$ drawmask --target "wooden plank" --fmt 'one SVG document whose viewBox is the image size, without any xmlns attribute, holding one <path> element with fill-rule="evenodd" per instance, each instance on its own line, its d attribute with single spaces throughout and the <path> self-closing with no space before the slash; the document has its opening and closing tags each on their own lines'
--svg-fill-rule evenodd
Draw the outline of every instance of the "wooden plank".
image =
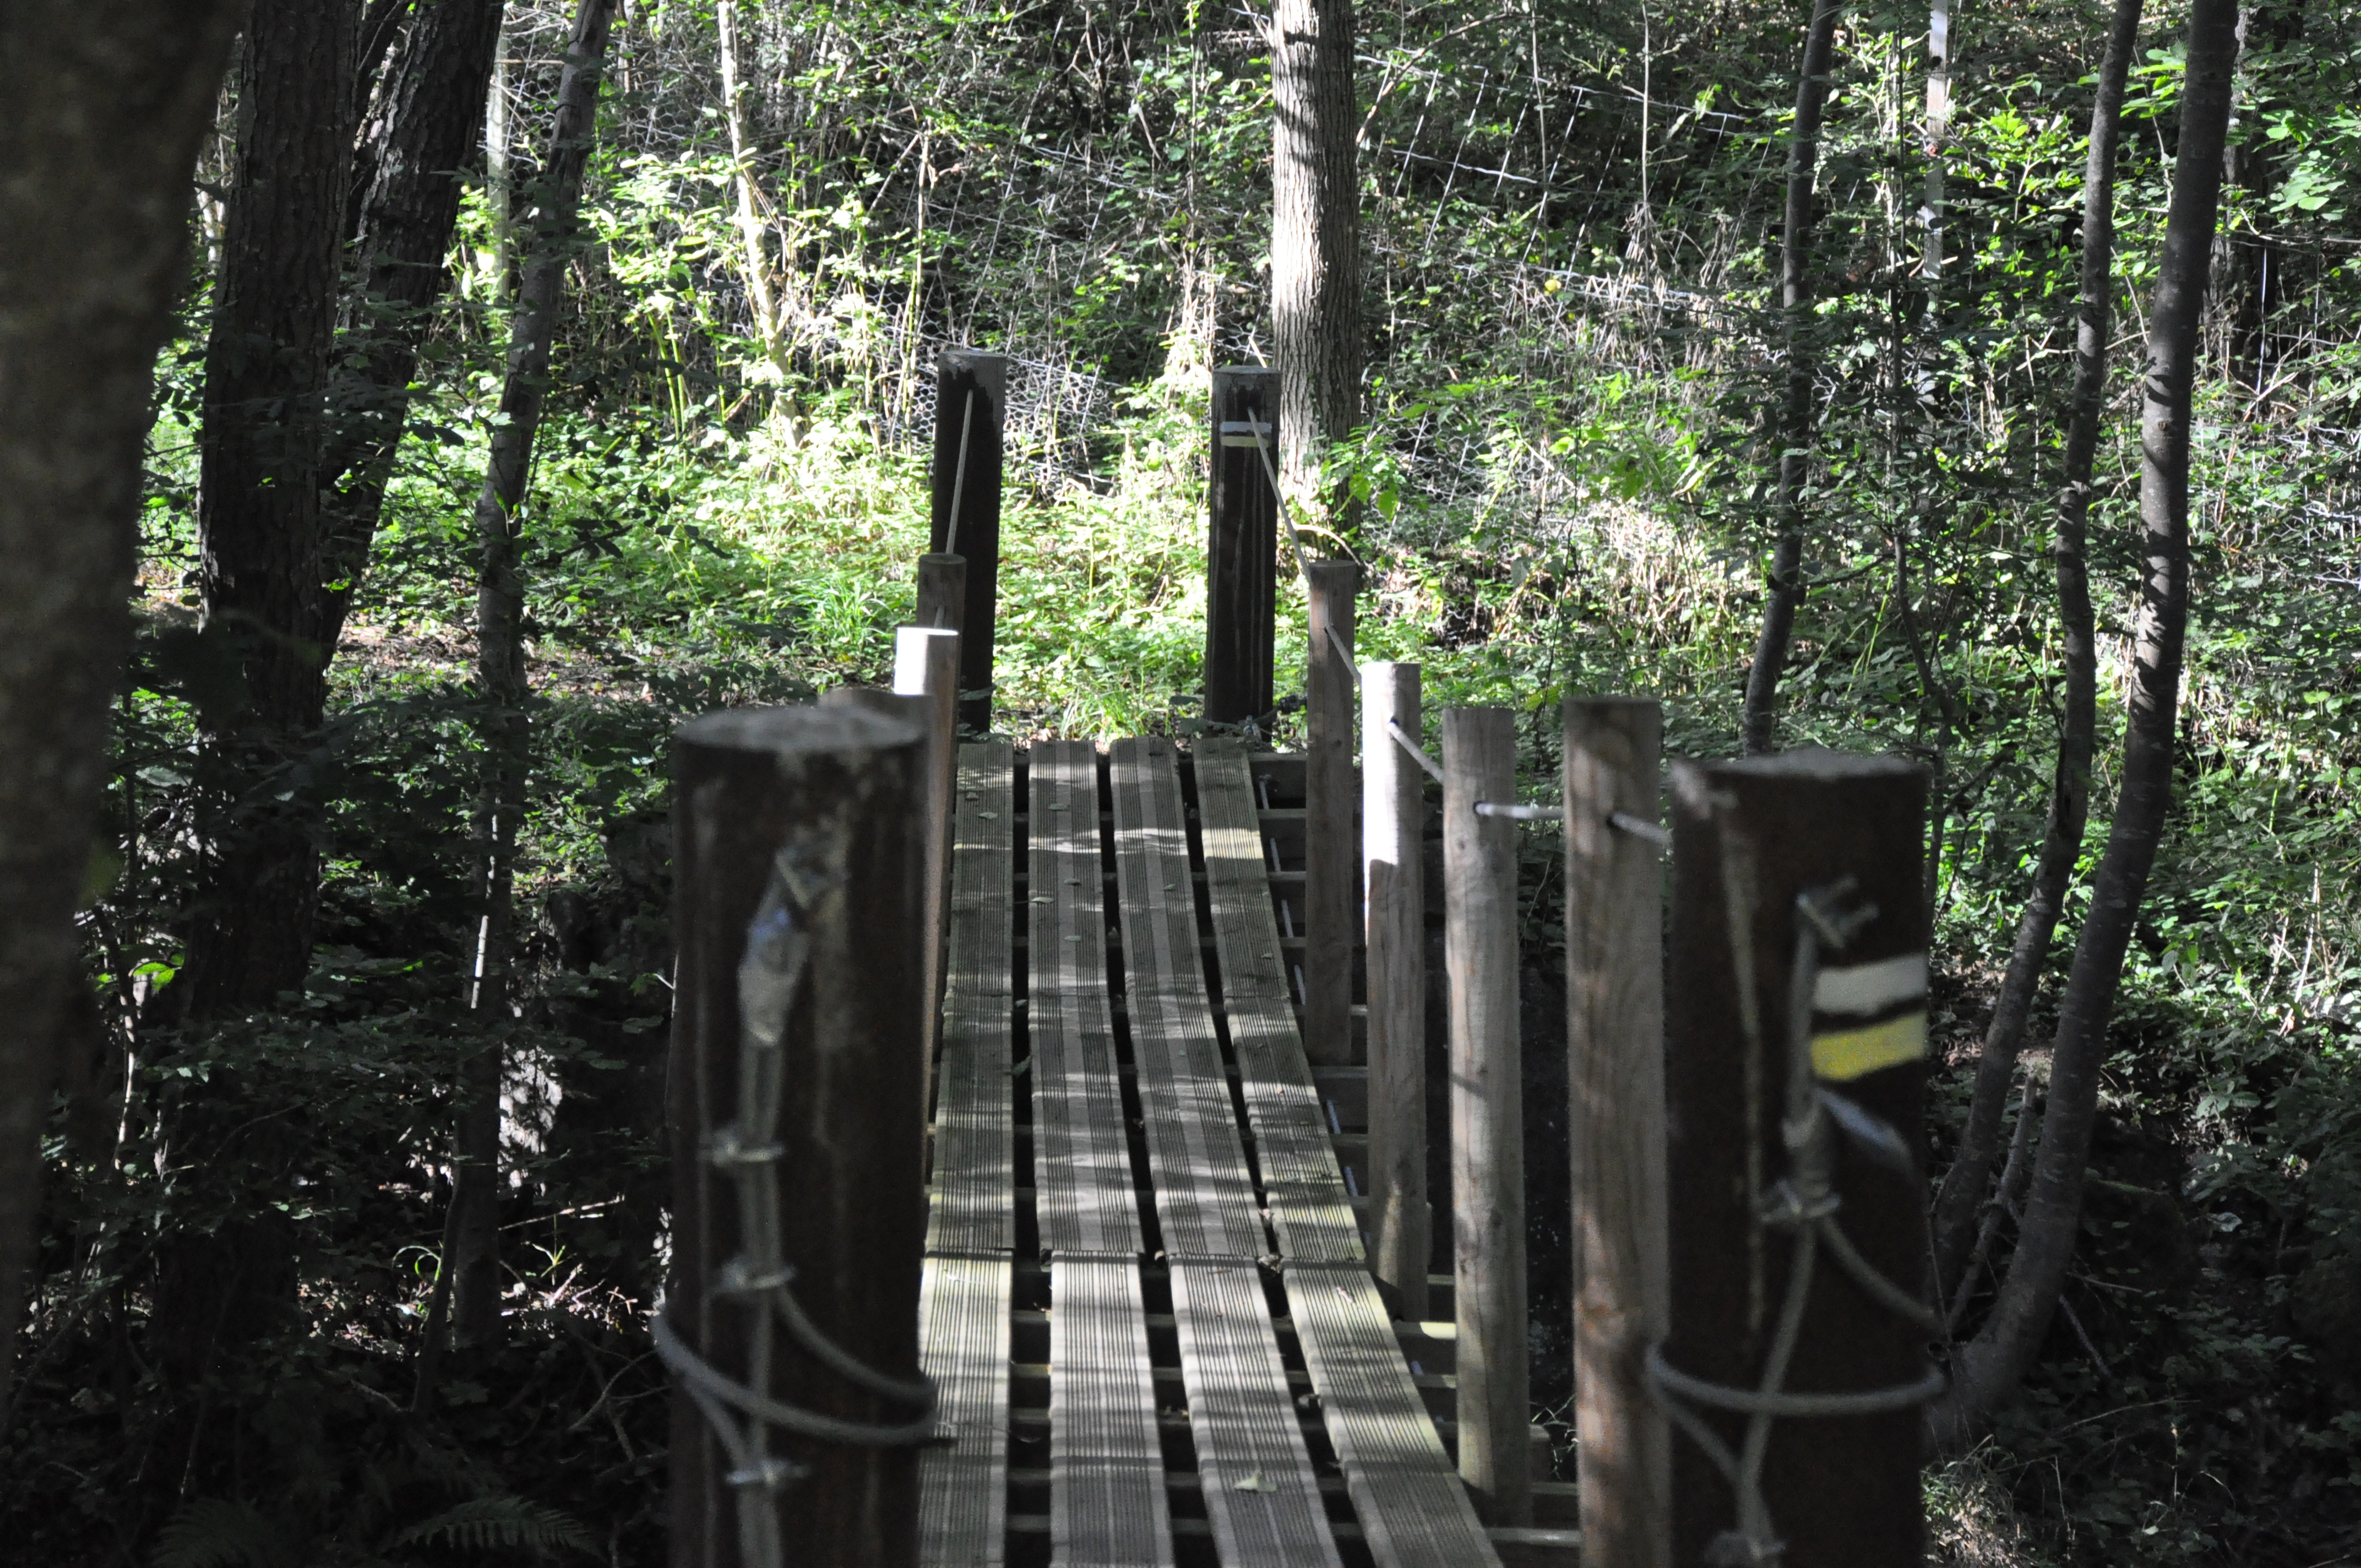
<svg viewBox="0 0 2361 1568">
<path fill-rule="evenodd" d="M 960 747 L 941 1037 L 933 1131 L 933 1180 L 927 1245 L 930 1251 L 974 1252 L 1007 1249 L 1014 1245 L 1011 936 L 1013 922 L 1013 753 L 1005 740 Z"/>
<path fill-rule="evenodd" d="M 1276 966 L 1264 957 L 1277 938 L 1247 753 L 1234 742 L 1202 744 L 1195 759 L 1200 829 L 1231 1033 L 1285 1266 L 1290 1319 L 1374 1560 L 1379 1566 L 1498 1563 L 1403 1354 L 1395 1325 L 1364 1266 L 1352 1201 L 1338 1174 L 1330 1134 Z"/>
<path fill-rule="evenodd" d="M 1342 1567 L 1273 1328 L 1257 1263 L 1174 1262 L 1170 1273 L 1175 1321 L 1204 1504 L 1224 1564 Z"/>
<path fill-rule="evenodd" d="M 923 1365 L 940 1387 L 939 1431 L 950 1440 L 921 1450 L 918 1561 L 931 1568 L 996 1567 L 1005 1561 L 1015 1186 L 1012 1077 L 1013 752 L 1005 740 L 961 746 L 952 804 L 951 861 L 939 1062 L 937 1072 L 928 1254 L 921 1285 L 920 1332 Z"/>
<path fill-rule="evenodd" d="M 920 1453 L 919 1562 L 930 1568 L 995 1568 L 1005 1561 L 1012 1261 L 1004 1254 L 991 1256 L 930 1256 L 926 1260 L 920 1305 L 922 1364 L 939 1389 L 938 1434 L 951 1441 L 928 1445 Z"/>
<path fill-rule="evenodd" d="M 1371 1556 L 1381 1568 L 1451 1568 L 1498 1562 L 1404 1357 L 1383 1300 L 1367 1270 L 1352 1265 L 1290 1265 L 1284 1272 L 1290 1311 Z"/>
<path fill-rule="evenodd" d="M 1136 1258 L 1054 1255 L 1051 1263 L 1051 1363 L 1055 1370 L 1050 1395 L 1053 1568 L 1169 1568 L 1174 1562 L 1171 1525 L 1141 1283 Z"/>
<path fill-rule="evenodd" d="M 1040 1246 L 1046 1251 L 1098 1255 L 1139 1253 L 1142 1246 L 1107 982 L 1100 857 L 1096 754 L 1087 742 L 1050 742 L 1032 748 L 1029 771 L 1029 1025 L 1037 1203 Z"/>
<path fill-rule="evenodd" d="M 1111 774 L 1131 1043 L 1163 1249 L 1170 1257 L 1257 1258 L 1269 1250 L 1234 1109 L 1199 951 L 1196 912 L 1175 749 L 1168 740 L 1118 740 L 1111 756 Z"/>
<path fill-rule="evenodd" d="M 1209 740 L 1195 755 L 1199 825 L 1224 1009 L 1279 1255 L 1291 1260 L 1356 1261 L 1364 1256 L 1362 1239 L 1298 1032 L 1284 954 L 1275 922 L 1248 755 L 1236 741 Z"/>
<path fill-rule="evenodd" d="M 1232 1564 L 1339 1564 L 1257 1262 L 1269 1245 L 1258 1216 L 1202 965 L 1176 751 L 1168 740 L 1118 741 L 1110 759 L 1132 1046 L 1168 1265 L 1180 1365 L 1207 1514 L 1221 1558 Z"/>
</svg>

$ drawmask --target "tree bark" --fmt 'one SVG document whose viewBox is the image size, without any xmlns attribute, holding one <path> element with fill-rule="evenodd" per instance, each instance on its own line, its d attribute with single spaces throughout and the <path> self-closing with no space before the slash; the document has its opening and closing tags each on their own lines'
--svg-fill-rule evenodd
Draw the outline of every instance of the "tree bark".
<svg viewBox="0 0 2361 1568">
<path fill-rule="evenodd" d="M 2121 791 L 2060 1007 L 2047 1109 L 2017 1245 L 1992 1313 L 1975 1338 L 1957 1354 L 1952 1394 L 1928 1416 L 1938 1440 L 1951 1449 L 1963 1444 L 1972 1425 L 2012 1398 L 2046 1334 L 2074 1248 L 2110 1016 L 2126 949 L 2169 808 L 2180 683 L 2189 603 L 2188 484 L 2192 385 L 2201 347 L 2202 307 L 2216 227 L 2236 43 L 2237 0 L 2193 0 L 2172 192 L 2149 325 L 2142 428 L 2142 607 L 2135 633 Z"/>
<path fill-rule="evenodd" d="M 203 620 L 237 642 L 249 700 L 245 712 L 203 736 L 217 779 L 241 796 L 214 825 L 191 934 L 188 1005 L 197 1019 L 265 1004 L 305 979 L 318 872 L 306 792 L 277 784 L 323 718 L 325 651 L 319 643 L 319 469 L 323 419 L 339 283 L 359 15 L 352 0 L 255 0 L 242 43 L 239 144 L 205 365 L 198 517 Z"/>
<path fill-rule="evenodd" d="M 134 576 L 142 449 L 150 419 L 153 359 L 167 332 L 186 249 L 188 190 L 243 5 L 238 0 L 16 0 L 0 10 L 0 1014 L 8 1024 L 0 1034 L 0 1345 L 15 1344 L 38 1207 L 38 1150 L 56 1058 L 70 1027 L 69 1000 L 81 941 L 74 925 L 105 785 L 109 706 L 121 676 Z"/>
<path fill-rule="evenodd" d="M 1922 217 L 1925 228 L 1920 273 L 1926 294 L 1926 315 L 1930 327 L 1939 321 L 1939 287 L 1945 260 L 1948 143 L 1952 104 L 1951 0 L 1929 0 L 1928 65 L 1925 101 L 1926 158 Z"/>
<path fill-rule="evenodd" d="M 495 304 L 507 302 L 513 259 L 513 194 L 511 170 L 511 145 L 510 113 L 510 26 L 504 17 L 495 54 L 486 111 L 484 139 L 486 162 L 485 196 L 489 214 L 493 242 L 489 291 Z"/>
<path fill-rule="evenodd" d="M 331 384 L 331 424 L 321 468 L 321 591 L 310 641 L 333 652 L 365 567 L 409 407 L 419 345 L 448 280 L 445 265 L 468 169 L 474 162 L 503 10 L 502 0 L 431 0 L 416 17 L 366 129 L 356 173 L 368 170 L 368 184 L 357 192 L 352 283 L 342 312 L 346 353 Z"/>
<path fill-rule="evenodd" d="M 460 1077 L 461 1120 L 444 1266 L 452 1271 L 454 1338 L 460 1345 L 489 1343 L 499 1331 L 498 1210 L 500 1047 L 511 1015 L 508 973 L 514 927 L 514 854 L 529 759 L 528 680 L 524 656 L 522 527 L 534 440 L 547 394 L 548 368 L 564 276 L 574 256 L 581 190 L 592 145 L 599 82 L 615 0 L 580 0 L 561 79 L 550 152 L 533 197 L 535 217 L 511 330 L 506 380 L 476 515 L 480 545 L 477 664 L 488 767 L 477 814 L 482 904 L 471 1005 L 475 1028 Z"/>
<path fill-rule="evenodd" d="M 1782 265 L 1783 335 L 1786 365 L 1785 401 L 1777 424 L 1780 447 L 1773 512 L 1777 530 L 1772 565 L 1766 580 L 1763 618 L 1743 697 L 1742 740 L 1746 755 L 1774 750 L 1777 685 L 1793 634 L 1793 623 L 1805 591 L 1801 572 L 1803 542 L 1802 494 L 1809 473 L 1809 449 L 1814 438 L 1812 384 L 1815 365 L 1809 265 L 1818 139 L 1828 83 L 1839 0 L 1816 0 L 1805 46 L 1790 145 Z"/>
<path fill-rule="evenodd" d="M 781 319 L 765 244 L 752 150 L 752 137 L 745 108 L 746 87 L 740 75 L 737 0 L 717 0 L 718 49 L 725 119 L 733 166 L 737 225 L 740 230 L 749 302 L 763 352 L 780 375 L 783 393 L 792 378 L 792 367 L 783 337 Z"/>
<path fill-rule="evenodd" d="M 2080 852 L 2087 822 L 2095 724 L 2094 625 L 2088 582 L 2086 528 L 2104 398 L 2113 292 L 2113 199 L 2120 112 L 2144 0 L 2116 0 L 2105 43 L 2092 117 L 2085 180 L 2075 375 L 2068 414 L 2065 461 L 2053 540 L 2065 692 L 2048 814 L 2034 881 L 1982 1045 L 1968 1120 L 1934 1207 L 1933 1264 L 1939 1299 L 1953 1293 L 1974 1244 L 1999 1145 L 2002 1118 L 2030 1012 Z"/>
<path fill-rule="evenodd" d="M 1274 0 L 1271 49 L 1274 161 L 1271 280 L 1275 357 L 1280 373 L 1280 480 L 1293 495 L 1310 497 L 1324 444 L 1345 439 L 1359 422 L 1362 357 L 1354 54 L 1355 19 L 1351 0 Z"/>
</svg>

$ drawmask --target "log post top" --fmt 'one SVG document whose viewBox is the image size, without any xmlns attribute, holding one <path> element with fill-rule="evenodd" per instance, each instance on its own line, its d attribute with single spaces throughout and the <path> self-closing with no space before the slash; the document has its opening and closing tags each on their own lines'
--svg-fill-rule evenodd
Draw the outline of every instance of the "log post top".
<svg viewBox="0 0 2361 1568">
<path fill-rule="evenodd" d="M 917 722 L 857 707 L 814 707 L 728 708 L 703 715 L 684 724 L 676 733 L 680 744 L 720 751 L 769 753 L 782 758 L 880 750 L 920 743 L 924 734 Z"/>
</svg>

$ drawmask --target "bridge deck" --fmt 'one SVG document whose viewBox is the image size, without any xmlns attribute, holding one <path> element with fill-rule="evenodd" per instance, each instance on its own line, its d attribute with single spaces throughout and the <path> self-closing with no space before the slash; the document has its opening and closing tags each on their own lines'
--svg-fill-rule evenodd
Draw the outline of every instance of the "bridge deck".
<svg viewBox="0 0 2361 1568">
<path fill-rule="evenodd" d="M 1266 804 L 1284 761 L 1212 740 L 1184 758 L 1169 740 L 1122 740 L 1104 756 L 1084 742 L 1041 743 L 1024 754 L 997 740 L 961 747 L 922 1321 L 926 1366 L 942 1383 L 945 1438 L 922 1456 L 922 1559 L 941 1568 L 1009 1563 L 1071 1568 L 1355 1568 L 1569 1561 L 1565 1530 L 1484 1530 L 1451 1464 L 1447 1327 L 1393 1324 L 1366 1268 L 1347 1167 L 1358 1164 L 1361 1069 L 1311 1070 L 1297 1031 L 1293 974 L 1302 944 L 1281 931 L 1274 895 L 1299 910 L 1300 811 Z"/>
</svg>

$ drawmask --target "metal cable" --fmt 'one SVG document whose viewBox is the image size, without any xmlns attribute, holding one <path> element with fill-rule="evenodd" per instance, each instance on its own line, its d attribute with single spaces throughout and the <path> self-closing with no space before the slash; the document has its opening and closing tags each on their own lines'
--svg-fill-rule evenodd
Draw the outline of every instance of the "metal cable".
<svg viewBox="0 0 2361 1568">
<path fill-rule="evenodd" d="M 1252 432 L 1263 468 L 1274 497 L 1279 516 L 1284 525 L 1299 574 L 1309 591 L 1310 584 L 1307 562 L 1291 511 L 1277 477 L 1270 455 L 1263 437 L 1265 423 L 1250 417 L 1246 422 Z"/>
<path fill-rule="evenodd" d="M 1672 836 L 1666 828 L 1648 819 L 1625 811 L 1619 810 L 1609 813 L 1607 821 L 1611 828 L 1644 840 L 1661 849 L 1671 847 Z"/>
<path fill-rule="evenodd" d="M 1666 1414 L 1730 1482 L 1736 1496 L 1738 1520 L 1708 1543 L 1707 1563 L 1756 1568 L 1784 1556 L 1760 1484 L 1773 1422 L 1779 1420 L 1860 1417 L 1912 1409 L 1940 1397 L 1948 1384 L 1938 1368 L 1911 1384 L 1862 1390 L 1797 1393 L 1784 1388 L 1821 1250 L 1879 1307 L 1935 1335 L 1942 1332 L 1939 1316 L 1863 1258 L 1836 1219 L 1842 1201 L 1834 1190 L 1835 1141 L 1839 1133 L 1867 1142 L 1878 1152 L 1899 1136 L 1867 1111 L 1820 1088 L 1810 1065 L 1811 1020 L 1822 947 L 1839 950 L 1877 915 L 1874 905 L 1850 901 L 1854 885 L 1848 880 L 1797 895 L 1795 945 L 1790 976 L 1786 1102 L 1780 1132 L 1789 1157 L 1786 1174 L 1755 1195 L 1758 1227 L 1789 1229 L 1795 1236 L 1776 1330 L 1756 1387 L 1741 1387 L 1702 1379 L 1671 1365 L 1661 1342 L 1647 1351 L 1646 1373 Z M 1692 1407 L 1706 1407 L 1748 1417 L 1742 1445 L 1737 1452 Z M 1733 906 L 1731 927 L 1734 948 L 1751 924 Z M 1751 992 L 1752 981 L 1742 961 L 1739 983 Z M 1741 997 L 1741 1014 L 1751 1018 L 1756 1010 Z M 1741 897 L 1733 880 L 1729 896 Z"/>
<path fill-rule="evenodd" d="M 945 553 L 958 554 L 958 532 L 975 399 L 975 388 L 972 383 L 964 393 L 961 440 L 955 470 L 953 497 L 946 525 Z"/>
<path fill-rule="evenodd" d="M 1437 784 L 1444 783 L 1444 773 L 1440 763 L 1423 750 L 1418 740 L 1408 733 L 1396 719 L 1389 718 L 1386 722 L 1387 734 Z"/>
<path fill-rule="evenodd" d="M 747 938 L 737 977 L 741 1024 L 738 1058 L 738 1120 L 710 1134 L 704 1159 L 735 1186 L 741 1248 L 708 1283 L 707 1304 L 737 1300 L 753 1313 L 746 1328 L 746 1382 L 739 1383 L 709 1364 L 675 1330 L 669 1307 L 655 1314 L 654 1348 L 704 1417 L 731 1461 L 725 1483 L 734 1490 L 763 1494 L 736 1507 L 741 1560 L 750 1568 L 782 1568 L 775 1493 L 808 1474 L 808 1467 L 769 1452 L 773 1429 L 825 1442 L 873 1448 L 920 1443 L 937 1436 L 937 1387 L 923 1374 L 914 1381 L 877 1372 L 839 1346 L 817 1326 L 790 1288 L 796 1272 L 784 1257 L 779 1167 L 786 1151 L 777 1136 L 783 1097 L 783 1037 L 789 1014 L 806 982 L 812 952 L 811 929 L 828 913 L 840 914 L 841 878 L 805 866 L 792 844 L 779 851 Z M 917 1416 L 899 1423 L 852 1420 L 794 1406 L 768 1394 L 781 1329 L 792 1345 L 854 1387 L 894 1402 L 917 1407 Z"/>
</svg>

